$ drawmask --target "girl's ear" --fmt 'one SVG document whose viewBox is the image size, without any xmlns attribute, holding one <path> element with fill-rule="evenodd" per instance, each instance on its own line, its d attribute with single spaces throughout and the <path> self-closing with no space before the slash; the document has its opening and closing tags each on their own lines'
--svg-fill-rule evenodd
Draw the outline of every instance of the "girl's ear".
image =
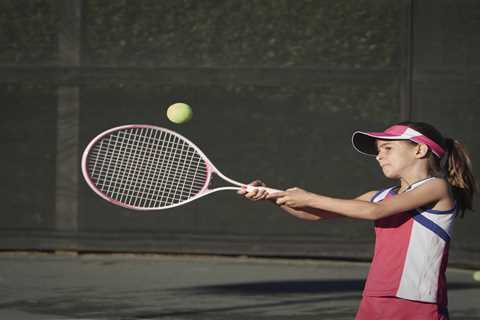
<svg viewBox="0 0 480 320">
<path fill-rule="evenodd" d="M 416 155 L 418 158 L 423 158 L 427 156 L 429 148 L 424 144 L 417 144 L 417 148 Z"/>
</svg>

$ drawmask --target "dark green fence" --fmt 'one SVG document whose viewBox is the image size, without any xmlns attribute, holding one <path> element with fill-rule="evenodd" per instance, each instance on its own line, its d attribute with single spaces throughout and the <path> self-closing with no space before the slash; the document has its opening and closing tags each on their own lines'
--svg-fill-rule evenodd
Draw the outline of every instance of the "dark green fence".
<svg viewBox="0 0 480 320">
<path fill-rule="evenodd" d="M 169 127 L 191 138 L 227 176 L 246 182 L 258 177 L 279 189 L 297 185 L 319 193 L 347 198 L 392 184 L 383 178 L 374 160 L 354 152 L 349 139 L 355 129 L 381 129 L 393 122 L 405 119 L 431 121 L 447 134 L 462 140 L 472 154 L 475 167 L 479 162 L 478 130 L 480 93 L 480 5 L 477 1 L 353 0 L 332 1 L 278 0 L 175 1 L 0 0 L 0 95 L 2 103 L 1 134 L 3 141 L 1 190 L 5 200 L 0 221 L 1 249 L 169 252 L 370 259 L 374 233 L 370 222 L 347 220 L 309 223 L 288 216 L 267 203 L 249 203 L 233 193 L 219 193 L 167 212 L 137 213 L 107 204 L 87 188 L 80 175 L 79 158 L 88 141 L 101 131 L 120 124 L 146 123 Z M 480 266 L 479 237 L 475 230 L 480 219 L 475 212 L 456 222 L 451 261 L 458 265 Z M 165 120 L 166 106 L 175 101 L 187 101 L 194 109 L 194 120 L 178 127 Z"/>
</svg>

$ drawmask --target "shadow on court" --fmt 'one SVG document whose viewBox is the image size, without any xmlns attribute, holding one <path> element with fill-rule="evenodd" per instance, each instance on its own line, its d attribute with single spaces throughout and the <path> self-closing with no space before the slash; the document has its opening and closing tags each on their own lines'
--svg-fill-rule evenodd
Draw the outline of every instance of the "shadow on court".
<svg viewBox="0 0 480 320">
<path fill-rule="evenodd" d="M 349 319 L 353 319 L 360 297 L 369 264 L 325 261 L 206 257 L 142 255 L 67 255 L 3 253 L 0 257 L 0 319 L 158 319 Z M 480 293 L 480 283 L 473 281 L 469 271 L 452 269 L 448 273 L 450 283 L 449 287 L 450 307 L 452 319 L 480 319 L 480 308 L 477 304 Z"/>
<path fill-rule="evenodd" d="M 266 294 L 270 295 L 281 294 L 312 294 L 350 292 L 360 292 L 364 286 L 364 281 L 352 279 L 340 280 L 328 280 L 320 281 L 313 279 L 309 280 L 297 281 L 254 282 L 256 283 L 230 284 L 212 286 L 196 287 L 189 289 L 179 289 L 182 290 L 194 292 L 197 294 L 236 294 L 245 295 Z"/>
<path fill-rule="evenodd" d="M 179 289 L 178 291 L 200 294 L 245 295 L 266 294 L 273 295 L 280 294 L 323 294 L 330 293 L 353 292 L 357 293 L 363 291 L 364 281 L 359 280 L 321 281 L 312 280 L 310 281 L 290 281 L 268 282 L 249 283 L 234 285 L 225 285 L 197 287 L 186 289 Z M 480 289 L 480 283 L 463 283 L 448 283 L 449 292 L 456 290 L 476 290 Z"/>
</svg>

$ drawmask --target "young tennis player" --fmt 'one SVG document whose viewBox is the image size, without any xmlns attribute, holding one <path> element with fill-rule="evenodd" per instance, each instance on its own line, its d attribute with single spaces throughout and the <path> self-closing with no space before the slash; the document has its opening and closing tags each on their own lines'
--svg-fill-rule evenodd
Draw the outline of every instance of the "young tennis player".
<svg viewBox="0 0 480 320">
<path fill-rule="evenodd" d="M 374 253 L 356 320 L 392 319 L 448 320 L 447 304 L 446 269 L 448 257 L 448 250 L 455 218 L 459 213 L 462 217 L 466 209 L 471 209 L 473 197 L 477 189 L 471 169 L 471 162 L 462 145 L 457 141 L 443 137 L 439 131 L 429 124 L 416 122 L 403 122 L 389 127 L 383 132 L 355 132 L 352 138 L 353 146 L 361 153 L 375 156 L 385 176 L 399 181 L 398 185 L 383 190 L 371 191 L 351 200 L 333 198 L 294 188 L 270 194 L 260 188 L 248 192 L 244 188 L 238 192 L 251 200 L 270 199 L 287 212 L 303 219 L 315 220 L 340 216 L 374 221 L 376 238 Z M 253 185 L 262 187 L 261 181 L 254 181 Z"/>
</svg>

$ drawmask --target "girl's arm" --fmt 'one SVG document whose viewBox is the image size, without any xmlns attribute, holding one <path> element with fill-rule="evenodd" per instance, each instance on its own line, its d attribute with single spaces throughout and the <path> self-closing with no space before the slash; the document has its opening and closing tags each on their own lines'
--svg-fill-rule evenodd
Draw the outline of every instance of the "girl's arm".
<svg viewBox="0 0 480 320">
<path fill-rule="evenodd" d="M 302 207 L 294 208 L 287 205 L 279 205 L 280 208 L 286 212 L 300 219 L 314 221 L 322 219 L 328 219 L 341 217 L 341 215 L 333 212 L 312 207 Z M 245 188 L 241 188 L 238 193 L 253 201 L 265 200 L 268 194 L 260 189 L 254 190 L 247 192 Z M 357 197 L 356 199 L 362 201 L 370 201 L 377 191 L 371 191 Z M 265 187 L 265 184 L 259 180 L 255 180 L 249 184 L 253 186 Z M 275 199 L 270 199 L 271 202 L 276 203 Z"/>
<path fill-rule="evenodd" d="M 286 205 L 279 205 L 280 208 L 288 213 L 293 215 L 298 218 L 306 220 L 310 220 L 314 221 L 322 219 L 326 219 L 339 218 L 343 216 L 334 212 L 311 207 L 294 208 Z M 356 200 L 363 201 L 370 201 L 373 196 L 378 192 L 376 191 L 370 191 L 355 198 Z"/>
<path fill-rule="evenodd" d="M 341 216 L 335 213 L 322 210 L 314 208 L 307 207 L 299 208 L 293 208 L 286 205 L 280 205 L 279 207 L 283 210 L 292 215 L 298 218 L 305 220 L 309 220 L 314 221 L 322 219 L 327 219 L 341 217 Z"/>
<path fill-rule="evenodd" d="M 349 200 L 328 197 L 307 192 L 298 188 L 288 189 L 287 191 L 275 193 L 268 195 L 266 199 L 274 199 L 279 206 L 285 205 L 292 208 L 298 208 L 309 207 L 335 213 L 343 216 L 360 219 L 375 220 L 397 213 L 406 211 L 438 202 L 445 199 L 449 200 L 448 191 L 448 184 L 442 179 L 435 179 L 418 187 L 411 191 L 400 194 L 396 196 L 377 203 L 372 203 L 360 197 L 355 199 Z"/>
</svg>

